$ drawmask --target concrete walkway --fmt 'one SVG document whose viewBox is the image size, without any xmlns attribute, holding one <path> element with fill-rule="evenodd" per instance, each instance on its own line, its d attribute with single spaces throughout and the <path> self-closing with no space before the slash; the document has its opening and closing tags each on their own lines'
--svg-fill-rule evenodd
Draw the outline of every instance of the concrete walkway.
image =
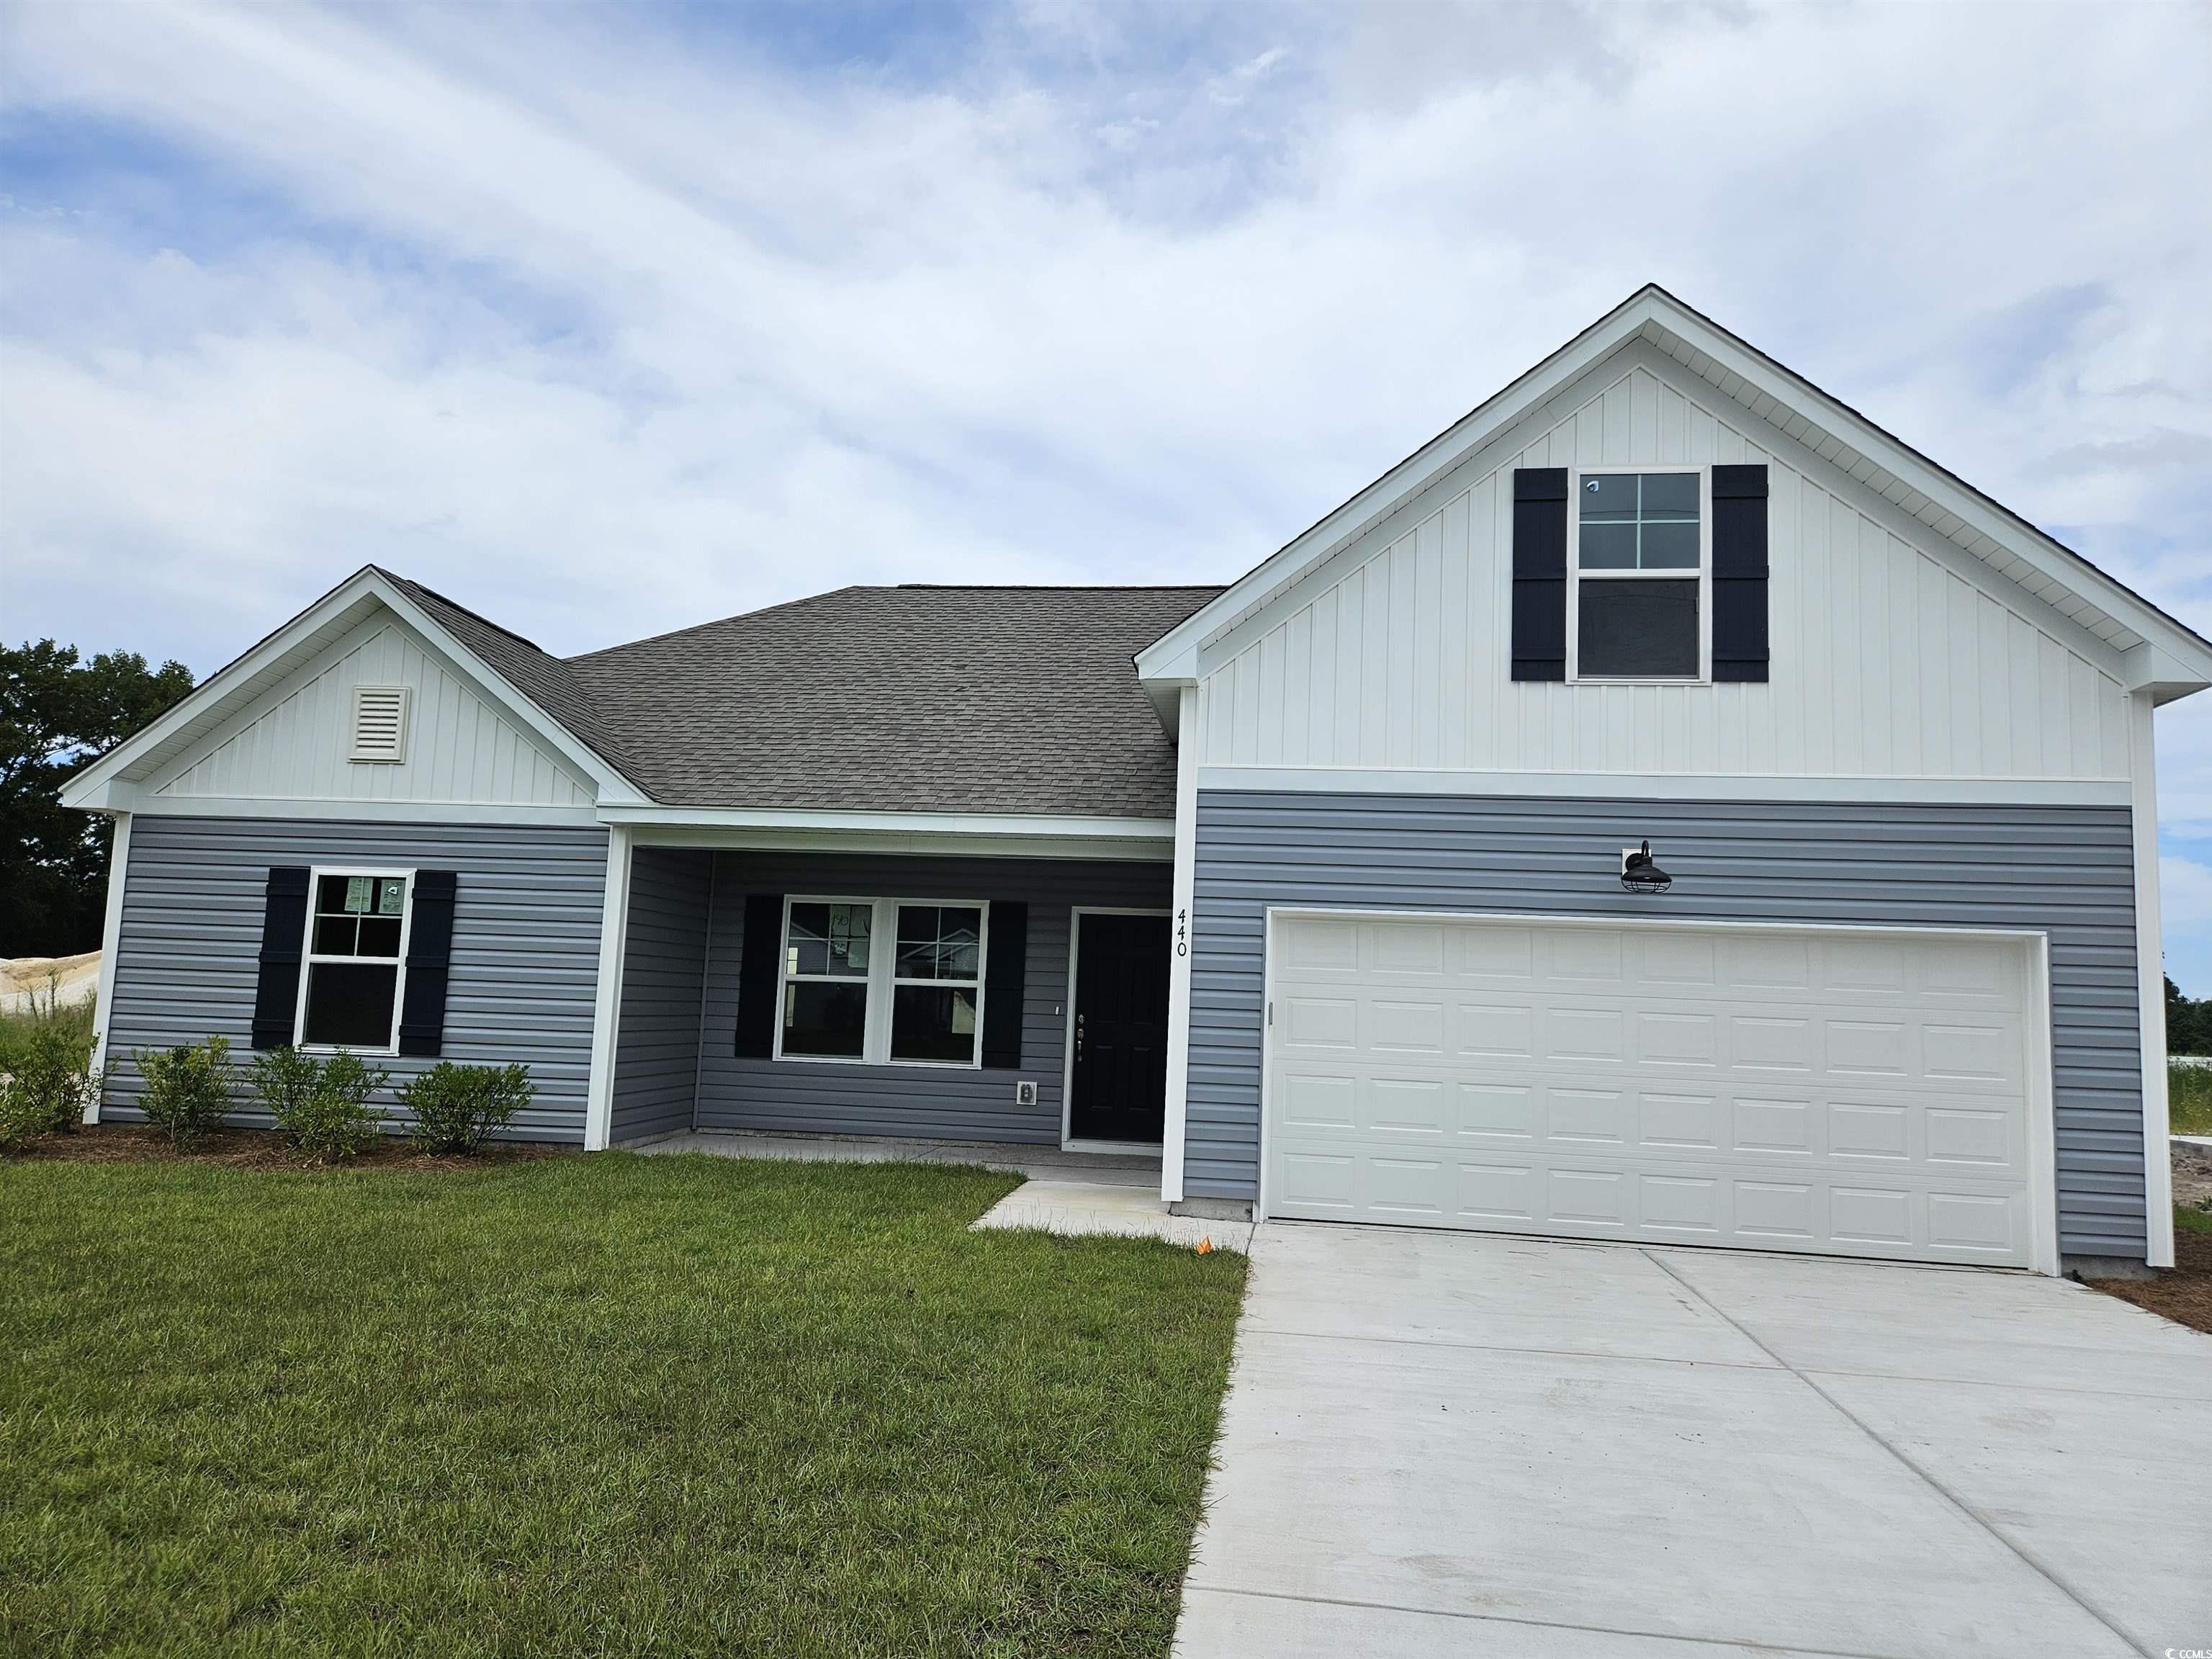
<svg viewBox="0 0 2212 1659">
<path fill-rule="evenodd" d="M 776 1134 L 740 1131 L 685 1131 L 625 1146 L 623 1149 L 652 1155 L 696 1153 L 723 1157 L 820 1161 L 876 1162 L 896 1161 L 970 1164 L 1020 1172 L 1033 1179 L 1148 1188 L 1157 1194 L 1162 1166 L 1158 1157 L 1068 1152 L 1058 1147 L 1016 1143 L 811 1134 Z"/>
<path fill-rule="evenodd" d="M 709 1131 L 679 1133 L 630 1146 L 629 1150 L 653 1155 L 697 1153 L 722 1157 L 859 1162 L 901 1161 L 973 1164 L 1023 1173 L 1030 1179 L 972 1224 L 974 1231 L 1035 1230 L 1069 1236 L 1150 1237 L 1190 1249 L 1206 1241 L 1217 1249 L 1244 1250 L 1253 1224 L 1174 1216 L 1158 1199 L 1160 1165 L 1158 1157 L 1080 1152 L 1023 1144 Z"/>
<path fill-rule="evenodd" d="M 1175 1651 L 1187 1659 L 1493 1654 L 1582 1659 L 1711 1659 L 1718 1652 L 1844 1656 L 2121 1656 L 2212 1646 L 2212 1340 L 2073 1284 L 2021 1274 L 1271 1222 L 1253 1240 L 1253 1279 Z"/>
<path fill-rule="evenodd" d="M 1192 1249 L 1206 1243 L 1214 1249 L 1248 1251 L 1254 1224 L 1172 1215 L 1154 1188 L 1034 1179 L 1012 1192 L 971 1225 L 971 1231 L 1030 1229 L 1066 1236 L 1149 1237 Z"/>
</svg>

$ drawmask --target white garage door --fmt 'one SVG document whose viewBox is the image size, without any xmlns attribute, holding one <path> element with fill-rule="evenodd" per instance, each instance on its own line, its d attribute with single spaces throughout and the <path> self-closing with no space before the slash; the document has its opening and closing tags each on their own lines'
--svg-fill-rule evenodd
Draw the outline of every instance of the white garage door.
<svg viewBox="0 0 2212 1659">
<path fill-rule="evenodd" d="M 2031 1124 L 2030 1102 L 2048 1086 L 2033 1062 L 2040 957 L 2020 939 L 1959 934 L 1655 927 L 1278 913 L 1271 916 L 1262 1205 L 1269 1215 L 2052 1268 L 2047 1145 Z"/>
</svg>

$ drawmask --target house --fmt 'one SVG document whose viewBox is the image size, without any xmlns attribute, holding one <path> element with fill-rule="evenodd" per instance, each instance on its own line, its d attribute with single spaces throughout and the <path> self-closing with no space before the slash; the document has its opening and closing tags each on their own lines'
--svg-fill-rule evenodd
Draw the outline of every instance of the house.
<svg viewBox="0 0 2212 1659">
<path fill-rule="evenodd" d="M 222 1031 L 239 1046 L 352 1044 L 404 1075 L 438 1057 L 528 1062 L 541 1091 L 520 1133 L 599 1147 L 694 1127 L 1159 1148 L 1163 1198 L 1191 1209 L 2057 1269 L 2069 1258 L 2170 1263 L 2152 710 L 2212 684 L 2212 645 L 2045 534 L 1656 287 L 1632 298 L 1227 588 L 854 588 L 562 659 L 412 580 L 363 568 L 73 781 L 67 799 L 118 821 L 100 1011 L 109 1115 L 129 1117 L 139 1083 L 129 1051 Z"/>
</svg>

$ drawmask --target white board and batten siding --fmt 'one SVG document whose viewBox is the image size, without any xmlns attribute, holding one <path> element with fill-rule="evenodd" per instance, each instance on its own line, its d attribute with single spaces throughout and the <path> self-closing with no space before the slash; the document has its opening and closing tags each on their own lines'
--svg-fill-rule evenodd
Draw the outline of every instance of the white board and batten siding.
<svg viewBox="0 0 2212 1659">
<path fill-rule="evenodd" d="M 386 612 L 364 621 L 327 647 L 307 666 L 146 787 L 142 799 L 145 811 L 204 811 L 216 803 L 250 799 L 362 804 L 487 806 L 573 814 L 587 822 L 596 799 L 593 783 L 472 685 L 465 674 L 396 617 Z M 356 693 L 363 688 L 405 688 L 403 759 L 367 763 L 356 759 Z"/>
<path fill-rule="evenodd" d="M 1838 930 L 1279 912 L 1270 917 L 1263 1214 L 1277 1216 L 2055 1269 L 2049 1088 L 2040 939 L 1902 930 Z"/>
<path fill-rule="evenodd" d="M 2130 776 L 2127 695 L 2104 642 L 1994 574 L 1655 351 L 1634 346 L 1583 382 L 1579 402 L 1551 406 L 1422 492 L 1200 653 L 1204 764 L 1211 767 L 1917 779 L 2118 781 Z M 1713 685 L 1516 684 L 1509 677 L 1513 474 L 1516 467 L 1653 468 L 1759 462 L 1769 466 L 1771 683 Z"/>
</svg>

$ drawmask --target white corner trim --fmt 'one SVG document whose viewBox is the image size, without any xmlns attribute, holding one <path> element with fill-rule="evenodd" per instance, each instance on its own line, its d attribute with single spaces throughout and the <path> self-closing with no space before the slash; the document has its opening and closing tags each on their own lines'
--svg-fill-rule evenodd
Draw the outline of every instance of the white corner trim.
<svg viewBox="0 0 2212 1659">
<path fill-rule="evenodd" d="M 616 825 L 610 830 L 587 1093 L 584 1144 L 586 1151 L 605 1150 L 611 1143 L 614 1085 L 631 878 L 633 831 L 626 825 Z"/>
<path fill-rule="evenodd" d="M 127 872 L 132 817 L 127 812 L 115 814 L 105 907 L 101 957 L 97 978 L 94 1041 L 89 1060 L 91 1069 L 104 1073 L 107 1063 L 114 989 Z M 99 1124 L 105 1093 L 105 1079 L 100 1091 L 86 1108 L 82 1119 L 86 1124 Z"/>
<path fill-rule="evenodd" d="M 2154 693 L 2148 688 L 2130 694 L 2129 720 L 2134 794 L 2132 816 L 2135 914 L 2137 966 L 2148 1266 L 2167 1268 L 2174 1264 L 2168 1085 L 2166 1042 L 2154 728 Z"/>
<path fill-rule="evenodd" d="M 1187 684 L 1181 690 L 1170 927 L 1171 943 L 1165 1112 L 1163 1133 L 1161 1195 L 1164 1202 L 1176 1203 L 1184 1198 L 1191 998 L 1196 803 L 1199 778 L 1200 689 Z"/>
</svg>

